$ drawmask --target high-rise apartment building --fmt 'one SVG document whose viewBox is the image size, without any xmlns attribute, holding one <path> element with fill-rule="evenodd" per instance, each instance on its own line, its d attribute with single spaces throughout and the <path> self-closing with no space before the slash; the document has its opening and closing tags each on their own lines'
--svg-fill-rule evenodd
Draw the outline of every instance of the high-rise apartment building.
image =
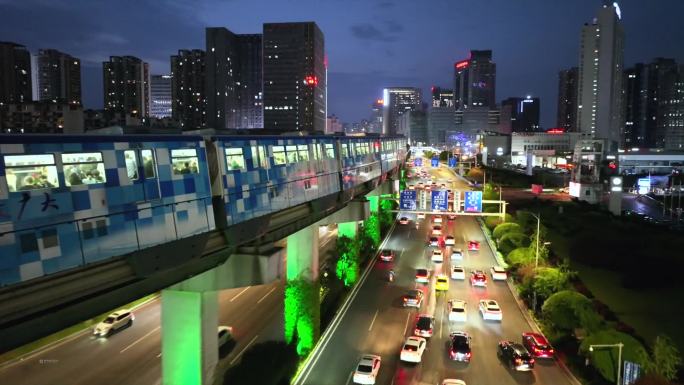
<svg viewBox="0 0 684 385">
<path fill-rule="evenodd" d="M 172 75 L 152 75 L 151 78 L 150 91 L 150 116 L 159 119 L 167 118 L 172 116 Z"/>
<path fill-rule="evenodd" d="M 578 96 L 578 67 L 573 67 L 566 70 L 559 71 L 558 101 L 557 99 L 557 127 L 562 128 L 567 132 L 574 132 L 578 130 L 577 126 Z"/>
<path fill-rule="evenodd" d="M 36 91 L 34 97 L 42 101 L 49 101 L 74 105 L 80 105 L 82 102 L 81 89 L 81 64 L 80 59 L 71 56 L 54 49 L 40 49 L 35 58 L 35 65 L 33 69 L 34 74 Z"/>
<path fill-rule="evenodd" d="M 178 121 L 183 129 L 200 129 L 206 127 L 207 117 L 205 83 L 206 72 L 205 67 L 205 52 L 202 50 L 195 49 L 193 50 L 179 50 L 177 55 L 171 56 L 171 71 L 172 115 L 174 120 Z"/>
<path fill-rule="evenodd" d="M 384 99 L 378 99 L 374 101 L 371 107 L 371 113 L 369 126 L 369 132 L 381 134 L 383 129 L 383 115 Z"/>
<path fill-rule="evenodd" d="M 385 88 L 383 92 L 383 134 L 395 134 L 399 133 L 399 120 L 402 114 L 409 111 L 415 111 L 422 110 L 422 93 L 419 88 L 409 87 L 393 87 L 389 88 Z"/>
<path fill-rule="evenodd" d="M 461 110 L 472 107 L 487 107 L 492 109 L 496 107 L 495 99 L 496 77 L 496 65 L 492 60 L 492 50 L 472 50 L 468 59 L 457 62 L 454 67 L 455 72 L 454 81 L 454 104 L 456 108 Z"/>
<path fill-rule="evenodd" d="M 433 86 L 431 89 L 432 93 L 432 107 L 454 107 L 454 93 L 452 89 L 446 89 L 438 87 Z"/>
<path fill-rule="evenodd" d="M 222 129 L 255 128 L 263 128 L 262 99 L 263 95 L 262 82 L 262 37 L 258 34 L 235 34 L 224 27 L 206 28 L 206 76 L 205 85 L 207 105 L 207 127 Z"/>
<path fill-rule="evenodd" d="M 535 97 L 528 96 L 524 98 L 520 97 L 511 97 L 504 100 L 501 103 L 500 124 L 502 128 L 500 131 L 501 133 L 522 132 L 539 132 L 540 99 Z"/>
<path fill-rule="evenodd" d="M 624 75 L 625 89 L 625 128 L 623 148 L 658 148 L 670 150 L 684 150 L 684 66 L 677 64 L 674 59 L 662 58 L 656 58 L 651 63 L 645 64 L 638 63 L 633 67 L 626 70 Z"/>
<path fill-rule="evenodd" d="M 0 42 L 0 105 L 28 102 L 32 100 L 31 55 L 25 46 L 10 42 Z"/>
<path fill-rule="evenodd" d="M 326 122 L 326 86 L 327 88 L 324 36 L 315 22 L 299 22 L 297 23 L 266 23 L 263 27 L 264 124 L 266 128 L 287 131 L 324 131 Z"/>
<path fill-rule="evenodd" d="M 103 63 L 103 76 L 104 106 L 106 111 L 119 112 L 137 118 L 149 116 L 150 85 L 149 64 L 134 56 L 111 56 L 109 61 Z"/>
<path fill-rule="evenodd" d="M 622 135 L 623 121 L 622 96 L 623 88 L 623 56 L 624 34 L 620 19 L 621 15 L 616 2 L 612 5 L 605 4 L 598 11 L 596 18 L 590 23 L 585 24 L 582 28 L 579 66 L 578 111 L 577 115 L 579 131 L 587 134 L 591 134 L 594 138 L 606 140 L 607 151 L 615 151 Z"/>
<path fill-rule="evenodd" d="M 410 143 L 417 146 L 422 145 L 429 145 L 428 128 L 428 120 L 426 112 L 422 110 L 408 110 L 399 117 L 397 134 L 401 134 L 407 137 Z"/>
</svg>

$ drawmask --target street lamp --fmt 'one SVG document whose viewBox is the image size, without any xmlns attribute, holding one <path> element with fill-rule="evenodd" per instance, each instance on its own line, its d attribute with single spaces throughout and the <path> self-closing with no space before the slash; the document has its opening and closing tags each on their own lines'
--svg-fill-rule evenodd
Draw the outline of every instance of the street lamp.
<svg viewBox="0 0 684 385">
<path fill-rule="evenodd" d="M 536 245 L 535 260 L 535 268 L 534 272 L 536 277 L 538 265 L 539 259 L 539 255 L 540 233 L 540 214 L 536 215 L 530 212 L 530 214 L 537 219 Z M 536 314 L 537 306 L 537 294 L 533 286 L 533 310 Z M 544 242 L 543 245 L 550 245 L 552 242 Z"/>
<path fill-rule="evenodd" d="M 616 384 L 621 385 L 621 380 L 622 358 L 622 350 L 625 344 L 621 343 L 615 344 L 595 344 L 589 346 L 589 351 L 592 352 L 594 351 L 594 348 L 613 348 L 618 347 L 618 359 Z"/>
</svg>

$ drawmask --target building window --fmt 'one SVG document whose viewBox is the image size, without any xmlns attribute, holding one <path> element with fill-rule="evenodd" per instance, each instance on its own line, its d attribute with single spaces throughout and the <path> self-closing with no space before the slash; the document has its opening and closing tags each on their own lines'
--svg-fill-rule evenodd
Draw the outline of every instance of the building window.
<svg viewBox="0 0 684 385">
<path fill-rule="evenodd" d="M 179 175 L 195 173 L 199 173 L 198 166 L 198 160 L 197 153 L 196 149 L 171 149 L 171 161 L 174 175 Z"/>
<path fill-rule="evenodd" d="M 309 159 L 309 153 L 308 146 L 306 145 L 298 145 L 297 148 L 298 149 L 298 153 L 299 161 L 308 161 Z"/>
<path fill-rule="evenodd" d="M 146 178 L 154 178 L 156 173 L 156 168 L 154 156 L 153 151 L 149 149 L 141 150 L 142 162 L 143 160 L 144 176 Z"/>
<path fill-rule="evenodd" d="M 10 192 L 47 188 L 52 188 L 59 187 L 57 168 L 55 164 L 54 155 L 50 154 L 43 154 L 39 155 L 12 155 L 4 156 L 6 181 Z"/>
<path fill-rule="evenodd" d="M 297 163 L 297 146 L 286 146 L 286 154 L 288 163 L 293 164 L 293 163 Z"/>
<path fill-rule="evenodd" d="M 242 148 L 226 148 L 225 151 L 227 164 L 229 170 L 236 170 L 245 169 L 245 163 Z"/>
<path fill-rule="evenodd" d="M 106 182 L 105 169 L 101 153 L 72 153 L 61 155 L 64 170 L 65 182 L 66 186 L 73 186 L 85 184 L 97 184 Z"/>
<path fill-rule="evenodd" d="M 138 168 L 135 151 L 133 150 L 125 150 L 124 153 L 125 162 L 128 178 L 131 180 L 138 180 Z"/>
<path fill-rule="evenodd" d="M 287 159 L 284 147 L 282 146 L 272 146 L 273 152 L 274 165 L 282 165 L 287 163 Z"/>
</svg>

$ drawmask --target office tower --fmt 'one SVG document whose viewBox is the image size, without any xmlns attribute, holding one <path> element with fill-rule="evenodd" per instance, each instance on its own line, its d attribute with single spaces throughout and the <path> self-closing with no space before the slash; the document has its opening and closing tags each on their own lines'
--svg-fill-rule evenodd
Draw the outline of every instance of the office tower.
<svg viewBox="0 0 684 385">
<path fill-rule="evenodd" d="M 179 50 L 177 55 L 171 56 L 171 71 L 172 115 L 174 120 L 178 121 L 182 129 L 200 129 L 206 127 L 207 117 L 205 83 L 206 72 L 205 67 L 205 52 L 202 50 L 195 49 L 193 50 Z"/>
<path fill-rule="evenodd" d="M 37 91 L 36 96 L 38 100 L 45 101 L 50 101 L 75 105 L 79 105 L 82 103 L 81 94 L 81 64 L 80 59 L 71 56 L 54 49 L 40 49 L 35 59 L 34 73 L 34 77 L 37 81 L 36 87 Z"/>
<path fill-rule="evenodd" d="M 159 119 L 167 118 L 172 116 L 172 75 L 151 75 L 150 92 L 150 116 Z"/>
<path fill-rule="evenodd" d="M 453 101 L 454 97 L 453 90 L 433 86 L 431 90 L 432 94 L 432 105 L 429 111 L 427 119 L 427 142 L 432 145 L 445 143 L 446 132 L 454 130 L 455 122 L 455 110 Z"/>
<path fill-rule="evenodd" d="M 672 150 L 684 150 L 684 88 L 684 67 L 676 63 L 674 59 L 662 58 L 656 58 L 651 63 L 645 64 L 638 63 L 632 68 L 625 70 L 625 131 L 623 148 L 658 148 Z"/>
<path fill-rule="evenodd" d="M 562 128 L 567 132 L 574 132 L 578 130 L 577 126 L 578 94 L 578 67 L 573 67 L 569 69 L 560 71 L 559 74 L 558 99 L 557 104 L 557 127 Z"/>
<path fill-rule="evenodd" d="M 22 103 L 27 102 L 32 100 L 31 56 L 25 46 L 10 42 L 0 42 L 0 105 L 5 104 Z"/>
<path fill-rule="evenodd" d="M 263 94 L 261 72 L 262 74 L 262 44 L 261 35 L 255 34 L 242 35 L 234 33 L 223 27 L 206 28 L 206 76 L 205 85 L 207 105 L 207 126 L 218 129 L 263 128 L 262 100 Z"/>
<path fill-rule="evenodd" d="M 492 50 L 471 50 L 469 59 L 460 61 L 455 64 L 454 89 L 454 104 L 457 109 L 464 109 L 474 107 L 482 107 L 495 108 L 496 65 L 492 60 Z"/>
<path fill-rule="evenodd" d="M 431 89 L 432 93 L 432 107 L 454 107 L 454 94 L 453 90 L 433 86 Z"/>
<path fill-rule="evenodd" d="M 624 34 L 620 20 L 620 14 L 618 6 L 616 2 L 612 5 L 605 4 L 599 10 L 597 16 L 591 24 L 586 24 L 582 27 L 579 70 L 578 109 L 577 115 L 579 131 L 587 134 L 591 134 L 594 138 L 606 140 L 607 150 L 612 151 L 616 150 L 621 136 L 623 124 L 622 97 L 623 56 Z"/>
<path fill-rule="evenodd" d="M 314 22 L 303 22 L 299 23 L 266 23 L 263 27 L 264 120 L 265 128 L 289 131 L 324 131 L 326 115 L 326 91 L 327 85 L 324 40 L 324 35 Z"/>
<path fill-rule="evenodd" d="M 149 116 L 150 83 L 149 76 L 149 67 L 147 63 L 136 57 L 130 56 L 111 56 L 109 61 L 103 63 L 103 74 L 104 106 L 106 111 L 123 113 L 132 117 L 139 118 Z"/>
<path fill-rule="evenodd" d="M 383 134 L 395 134 L 399 133 L 399 119 L 401 115 L 408 111 L 413 111 L 422 110 L 422 93 L 419 88 L 409 87 L 393 87 L 389 88 L 385 88 L 383 92 Z"/>
<path fill-rule="evenodd" d="M 374 101 L 371 107 L 370 125 L 369 132 L 381 134 L 383 130 L 383 111 L 384 103 L 383 99 L 378 99 Z"/>
<path fill-rule="evenodd" d="M 511 97 L 506 99 L 501 102 L 501 115 L 500 124 L 502 128 L 499 132 L 503 133 L 518 132 L 535 132 L 539 131 L 540 100 L 536 97 L 528 96 L 524 98 L 520 97 Z"/>
<path fill-rule="evenodd" d="M 397 134 L 401 134 L 407 137 L 410 143 L 416 146 L 429 144 L 428 129 L 428 121 L 426 112 L 422 110 L 408 110 L 399 117 Z"/>
</svg>

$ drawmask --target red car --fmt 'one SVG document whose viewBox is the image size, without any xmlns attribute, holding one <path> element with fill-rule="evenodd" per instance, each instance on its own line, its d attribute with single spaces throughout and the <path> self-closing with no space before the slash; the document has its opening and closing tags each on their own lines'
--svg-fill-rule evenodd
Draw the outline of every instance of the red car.
<svg viewBox="0 0 684 385">
<path fill-rule="evenodd" d="M 379 255 L 380 260 L 385 262 L 389 262 L 393 261 L 395 255 L 394 251 L 385 249 L 382 249 Z"/>
<path fill-rule="evenodd" d="M 480 248 L 480 244 L 478 241 L 474 241 L 472 240 L 468 242 L 468 250 L 471 251 L 478 251 Z"/>
<path fill-rule="evenodd" d="M 472 287 L 473 286 L 486 287 L 487 285 L 487 278 L 484 272 L 480 270 L 475 270 L 471 272 L 470 282 Z"/>
<path fill-rule="evenodd" d="M 537 333 L 527 332 L 522 334 L 522 342 L 525 347 L 533 357 L 544 358 L 554 358 L 554 349 L 550 345 L 547 339 L 542 335 Z"/>
</svg>

